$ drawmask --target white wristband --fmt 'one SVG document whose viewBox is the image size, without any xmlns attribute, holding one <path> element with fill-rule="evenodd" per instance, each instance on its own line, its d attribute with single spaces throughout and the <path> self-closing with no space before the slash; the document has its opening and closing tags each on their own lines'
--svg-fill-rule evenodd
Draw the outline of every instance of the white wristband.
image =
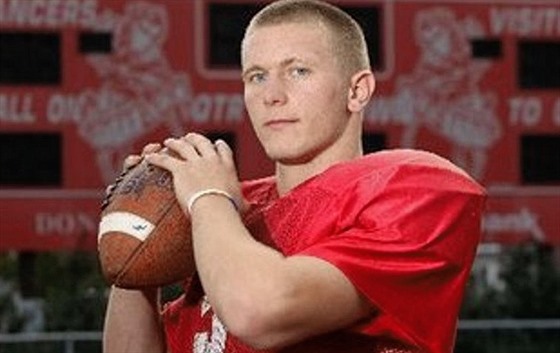
<svg viewBox="0 0 560 353">
<path fill-rule="evenodd" d="M 205 189 L 195 193 L 188 199 L 187 204 L 187 209 L 190 215 L 191 213 L 192 215 L 192 208 L 195 202 L 199 199 L 204 196 L 211 195 L 217 195 L 222 196 L 226 198 L 232 203 L 236 210 L 238 210 L 238 208 L 237 204 L 234 199 L 228 192 L 218 189 L 211 188 L 209 189 Z"/>
</svg>

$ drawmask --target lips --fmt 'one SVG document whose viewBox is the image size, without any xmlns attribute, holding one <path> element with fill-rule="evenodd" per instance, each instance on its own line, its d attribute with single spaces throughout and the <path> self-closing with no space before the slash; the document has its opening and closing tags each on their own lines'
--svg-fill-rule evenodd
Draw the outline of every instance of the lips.
<svg viewBox="0 0 560 353">
<path fill-rule="evenodd" d="M 295 123 L 299 120 L 295 119 L 283 118 L 280 118 L 276 119 L 272 119 L 265 122 L 264 125 L 266 127 L 278 129 Z"/>
</svg>

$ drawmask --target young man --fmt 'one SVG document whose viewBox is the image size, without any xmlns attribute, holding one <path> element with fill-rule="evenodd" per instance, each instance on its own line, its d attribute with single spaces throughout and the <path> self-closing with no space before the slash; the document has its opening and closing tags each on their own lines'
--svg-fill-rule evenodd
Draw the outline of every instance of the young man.
<svg viewBox="0 0 560 353">
<path fill-rule="evenodd" d="M 274 177 L 239 183 L 230 148 L 221 140 L 214 143 L 194 132 L 182 138 L 165 140 L 164 145 L 182 158 L 156 153 L 145 153 L 147 161 L 172 172 L 177 199 L 190 217 L 197 275 L 187 282 L 185 296 L 166 306 L 160 320 L 157 289 L 136 291 L 113 288 L 106 318 L 104 352 L 171 352 L 176 353 L 225 352 L 238 353 L 264 350 L 274 352 L 416 352 L 447 353 L 452 352 L 458 311 L 479 238 L 479 226 L 484 197 L 483 189 L 451 163 L 425 151 L 393 150 L 362 156 L 361 137 L 363 113 L 376 85 L 368 63 L 366 46 L 360 27 L 340 10 L 319 1 L 289 0 L 271 4 L 255 16 L 248 28 L 241 48 L 245 103 L 255 131 L 268 156 L 277 163 Z"/>
</svg>

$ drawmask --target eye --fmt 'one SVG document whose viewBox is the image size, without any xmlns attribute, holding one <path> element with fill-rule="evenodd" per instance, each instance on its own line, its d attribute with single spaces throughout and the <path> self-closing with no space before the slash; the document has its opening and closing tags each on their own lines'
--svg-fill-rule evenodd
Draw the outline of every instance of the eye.
<svg viewBox="0 0 560 353">
<path fill-rule="evenodd" d="M 290 73 L 292 77 L 296 78 L 300 78 L 308 76 L 311 72 L 308 68 L 302 67 L 296 67 L 292 68 Z"/>
<path fill-rule="evenodd" d="M 252 83 L 261 83 L 265 81 L 266 77 L 264 73 L 262 72 L 255 72 L 251 74 L 246 78 L 246 80 L 247 82 Z"/>
</svg>

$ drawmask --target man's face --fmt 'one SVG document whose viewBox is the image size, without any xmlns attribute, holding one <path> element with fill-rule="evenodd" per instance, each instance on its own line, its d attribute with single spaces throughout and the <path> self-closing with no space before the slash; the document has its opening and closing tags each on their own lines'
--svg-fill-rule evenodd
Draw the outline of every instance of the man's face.
<svg viewBox="0 0 560 353">
<path fill-rule="evenodd" d="M 350 83 L 334 56 L 327 29 L 322 25 L 315 23 L 288 23 L 254 28 L 245 40 L 242 56 L 245 103 L 255 131 L 268 156 L 273 160 L 288 164 L 308 162 L 331 148 L 335 148 L 348 122 L 349 114 L 347 108 L 348 87 Z"/>
</svg>

